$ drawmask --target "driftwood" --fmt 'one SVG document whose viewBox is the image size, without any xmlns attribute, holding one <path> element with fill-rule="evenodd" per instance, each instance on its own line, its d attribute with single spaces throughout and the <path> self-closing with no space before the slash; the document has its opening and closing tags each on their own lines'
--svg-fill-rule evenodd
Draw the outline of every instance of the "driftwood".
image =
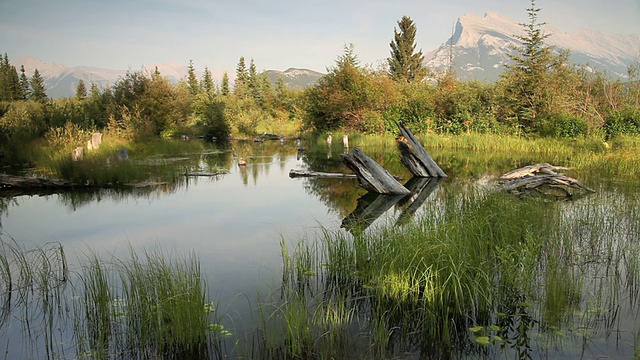
<svg viewBox="0 0 640 360">
<path fill-rule="evenodd" d="M 596 191 L 586 186 L 579 181 L 556 171 L 561 170 L 568 170 L 569 168 L 560 166 L 556 166 L 546 163 L 541 163 L 520 168 L 504 174 L 499 179 L 505 181 L 502 185 L 501 189 L 516 195 L 530 195 L 534 194 L 554 197 L 559 198 L 569 198 L 595 192 Z"/>
<path fill-rule="evenodd" d="M 4 174 L 0 174 L 0 190 L 5 190 L 18 188 L 23 189 L 48 189 L 71 188 L 72 184 L 66 180 L 52 179 L 37 177 L 27 177 Z"/>
<path fill-rule="evenodd" d="M 359 185 L 371 192 L 382 194 L 399 194 L 404 195 L 411 192 L 401 184 L 390 174 L 376 162 L 356 146 L 347 154 L 341 154 L 344 164 L 356 174 Z"/>
<path fill-rule="evenodd" d="M 356 174 L 334 173 L 310 171 L 292 169 L 289 173 L 289 178 L 307 177 L 330 178 L 356 178 Z"/>
<path fill-rule="evenodd" d="M 448 177 L 444 172 L 431 157 L 421 144 L 410 131 L 401 123 L 396 123 L 400 130 L 401 134 L 397 139 L 397 145 L 401 153 L 400 158 L 401 162 L 411 171 L 413 175 L 420 177 Z"/>
</svg>

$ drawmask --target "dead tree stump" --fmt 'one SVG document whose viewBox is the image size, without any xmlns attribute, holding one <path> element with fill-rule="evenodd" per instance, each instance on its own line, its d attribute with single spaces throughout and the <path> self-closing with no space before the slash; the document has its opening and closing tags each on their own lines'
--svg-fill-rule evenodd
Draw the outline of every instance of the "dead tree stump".
<svg viewBox="0 0 640 360">
<path fill-rule="evenodd" d="M 414 176 L 423 177 L 434 177 L 443 178 L 448 176 L 444 172 L 431 157 L 414 135 L 401 123 L 396 123 L 400 130 L 401 134 L 397 139 L 397 145 L 401 153 L 400 158 L 401 162 L 409 169 Z"/>
<path fill-rule="evenodd" d="M 344 164 L 356 174 L 359 185 L 369 191 L 381 194 L 408 194 L 410 191 L 401 184 L 389 173 L 376 162 L 356 146 L 347 154 L 341 154 Z"/>
</svg>

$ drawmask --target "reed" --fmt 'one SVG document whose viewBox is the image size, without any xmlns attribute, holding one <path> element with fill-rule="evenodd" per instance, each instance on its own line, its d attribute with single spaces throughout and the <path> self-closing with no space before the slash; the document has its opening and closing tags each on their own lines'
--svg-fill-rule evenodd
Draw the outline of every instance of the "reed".
<svg viewBox="0 0 640 360">
<path fill-rule="evenodd" d="M 569 334 L 581 333 L 587 344 L 593 336 L 611 331 L 624 332 L 618 306 L 633 314 L 638 308 L 638 244 L 633 240 L 639 229 L 640 220 L 637 199 L 619 200 L 610 196 L 628 196 L 604 193 L 573 203 L 552 203 L 537 199 L 516 199 L 505 194 L 461 187 L 444 192 L 432 203 L 427 203 L 420 219 L 401 227 L 384 223 L 355 237 L 339 230 L 322 229 L 316 240 L 299 243 L 292 253 L 283 243 L 283 281 L 280 299 L 273 298 L 263 310 L 268 322 L 262 322 L 262 334 L 272 334 L 268 342 L 274 358 L 347 358 L 343 349 L 351 349 L 350 358 L 392 358 L 408 352 L 427 358 L 502 356 L 532 357 L 536 354 L 578 344 Z M 287 329 L 276 331 L 268 323 Z"/>
<path fill-rule="evenodd" d="M 214 345 L 215 338 L 225 330 L 212 320 L 213 304 L 206 301 L 206 287 L 201 277 L 200 266 L 195 256 L 169 258 L 158 252 L 145 251 L 142 257 L 132 251 L 130 259 L 107 262 L 94 256 L 83 267 L 82 281 L 84 297 L 79 309 L 82 315 L 76 327 L 76 341 L 79 353 L 98 358 L 111 358 L 117 354 L 124 355 L 128 358 L 171 358 L 198 359 L 207 358 Z"/>
</svg>

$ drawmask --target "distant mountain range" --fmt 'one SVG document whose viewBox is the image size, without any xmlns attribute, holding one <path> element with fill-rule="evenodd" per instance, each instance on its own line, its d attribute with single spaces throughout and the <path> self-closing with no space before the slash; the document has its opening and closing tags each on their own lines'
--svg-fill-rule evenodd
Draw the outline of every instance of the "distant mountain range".
<svg viewBox="0 0 640 360">
<path fill-rule="evenodd" d="M 186 79 L 188 68 L 187 64 L 174 63 L 153 65 L 139 69 L 121 70 L 114 70 L 87 66 L 69 67 L 54 63 L 49 64 L 33 57 L 23 57 L 11 62 L 18 67 L 24 65 L 27 76 L 31 76 L 36 68 L 44 78 L 47 95 L 51 98 L 57 98 L 74 96 L 80 79 L 84 81 L 88 89 L 93 82 L 101 89 L 114 85 L 120 78 L 124 78 L 128 71 L 142 71 L 153 72 L 157 67 L 162 76 L 167 77 L 170 82 L 176 83 L 182 79 Z M 268 78 L 275 84 L 281 75 L 285 85 L 295 89 L 302 89 L 316 83 L 324 74 L 312 70 L 291 68 L 284 71 L 270 70 L 265 71 Z M 224 74 L 225 70 L 211 70 L 213 78 L 220 84 Z M 203 75 L 197 71 L 198 76 Z"/>
<path fill-rule="evenodd" d="M 521 45 L 516 35 L 523 35 L 523 27 L 516 22 L 495 12 L 487 12 L 484 17 L 468 14 L 458 19 L 451 37 L 438 48 L 425 54 L 425 65 L 438 73 L 446 71 L 451 65 L 460 79 L 497 80 L 505 65 L 511 62 L 507 54 L 514 52 L 513 47 Z M 619 35 L 607 34 L 584 29 L 572 32 L 564 32 L 550 26 L 545 26 L 544 32 L 551 35 L 545 40 L 547 45 L 570 50 L 573 63 L 585 65 L 592 69 L 606 72 L 609 77 L 626 79 L 628 66 L 640 62 L 640 41 L 637 35 Z M 11 62 L 18 68 L 23 64 L 29 77 L 37 67 L 44 79 L 48 96 L 54 98 L 74 96 L 78 80 L 82 79 L 88 87 L 94 82 L 102 89 L 112 85 L 129 71 L 146 71 L 153 72 L 157 66 L 161 74 L 174 83 L 186 78 L 188 66 L 180 63 L 152 64 L 141 69 L 115 70 L 87 66 L 69 67 L 54 63 L 49 64 L 32 57 L 24 57 Z M 284 71 L 270 70 L 264 71 L 274 85 L 280 76 L 286 85 L 292 88 L 303 89 L 316 83 L 324 74 L 310 70 L 299 68 L 291 68 Z M 214 79 L 220 84 L 225 70 L 211 70 Z"/>
<path fill-rule="evenodd" d="M 458 19 L 452 37 L 435 50 L 425 54 L 425 63 L 430 69 L 441 73 L 448 69 L 453 59 L 452 68 L 458 77 L 464 79 L 477 79 L 491 81 L 497 80 L 505 65 L 511 62 L 507 54 L 514 53 L 513 47 L 522 45 L 515 35 L 524 35 L 523 27 L 514 21 L 495 12 L 488 12 L 482 18 L 472 14 L 468 14 Z M 550 35 L 545 41 L 547 45 L 562 49 L 570 49 L 570 58 L 573 63 L 584 65 L 593 70 L 603 71 L 612 78 L 626 78 L 629 65 L 640 62 L 640 39 L 635 35 L 618 35 L 602 33 L 585 29 L 572 32 L 565 32 L 545 24 L 543 32 Z"/>
</svg>

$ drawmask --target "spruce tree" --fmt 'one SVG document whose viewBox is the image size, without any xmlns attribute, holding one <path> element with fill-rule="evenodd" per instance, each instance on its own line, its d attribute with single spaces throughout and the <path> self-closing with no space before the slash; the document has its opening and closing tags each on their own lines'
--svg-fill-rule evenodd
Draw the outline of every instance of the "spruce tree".
<svg viewBox="0 0 640 360">
<path fill-rule="evenodd" d="M 25 100 L 28 98 L 29 94 L 29 81 L 26 75 L 26 71 L 25 70 L 24 65 L 21 65 L 21 68 L 20 73 L 21 71 L 19 82 L 20 82 L 20 86 L 22 98 L 20 99 Z"/>
<path fill-rule="evenodd" d="M 390 43 L 391 51 L 391 55 L 387 60 L 389 67 L 389 74 L 395 80 L 410 83 L 414 81 L 421 81 L 426 75 L 427 71 L 423 65 L 424 57 L 421 50 L 416 52 L 415 35 L 416 37 L 416 26 L 409 16 L 403 16 L 398 23 L 398 29 L 394 29 L 394 40 Z"/>
<path fill-rule="evenodd" d="M 536 6 L 535 0 L 531 0 L 531 6 L 526 9 L 530 22 L 521 24 L 524 30 L 524 35 L 519 35 L 515 37 L 521 41 L 521 46 L 514 48 L 515 53 L 508 56 L 513 60 L 513 64 L 507 65 L 502 77 L 509 85 L 510 93 L 515 104 L 515 108 L 520 124 L 528 128 L 535 128 L 537 124 L 537 119 L 544 109 L 546 103 L 545 84 L 554 59 L 551 48 L 545 44 L 545 39 L 551 34 L 545 34 L 541 28 L 546 24 L 538 21 L 538 14 L 541 9 Z"/>
<path fill-rule="evenodd" d="M 234 89 L 234 94 L 240 96 L 244 96 L 246 93 L 246 88 L 248 77 L 245 60 L 244 56 L 241 56 L 239 60 L 238 64 L 236 68 L 236 79 Z"/>
<path fill-rule="evenodd" d="M 84 100 L 87 96 L 87 90 L 84 82 L 81 78 L 78 82 L 76 89 L 76 98 L 79 100 Z"/>
<path fill-rule="evenodd" d="M 192 60 L 189 61 L 188 69 L 188 73 L 187 84 L 191 95 L 197 95 L 200 91 L 200 89 L 198 81 L 195 73 L 195 69 Z"/>
<path fill-rule="evenodd" d="M 223 96 L 227 96 L 230 94 L 229 81 L 229 77 L 227 72 L 226 71 L 223 75 L 221 89 L 221 95 Z"/>
<path fill-rule="evenodd" d="M 33 75 L 30 80 L 30 91 L 29 100 L 34 101 L 43 101 L 47 100 L 46 90 L 44 84 L 44 80 L 36 68 Z"/>
<path fill-rule="evenodd" d="M 201 87 L 205 93 L 209 94 L 213 94 L 214 92 L 214 84 L 211 72 L 209 71 L 208 67 L 205 66 L 203 77 L 201 83 Z"/>
</svg>

